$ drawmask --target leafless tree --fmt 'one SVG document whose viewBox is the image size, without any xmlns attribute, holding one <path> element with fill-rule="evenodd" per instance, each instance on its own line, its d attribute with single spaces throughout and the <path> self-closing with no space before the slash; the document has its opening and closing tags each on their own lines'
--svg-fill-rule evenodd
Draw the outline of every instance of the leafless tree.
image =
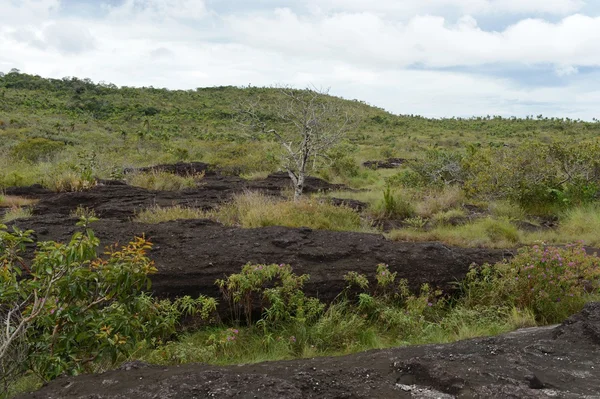
<svg viewBox="0 0 600 399">
<path fill-rule="evenodd" d="M 329 90 L 310 88 L 299 90 L 287 87 L 279 88 L 280 96 L 277 101 L 268 101 L 258 96 L 239 105 L 236 116 L 241 124 L 254 132 L 258 132 L 272 136 L 283 148 L 282 166 L 287 172 L 293 183 L 294 189 L 294 199 L 298 200 L 302 195 L 307 174 L 314 169 L 319 158 L 326 158 L 328 150 L 341 141 L 346 134 L 353 126 L 355 119 L 349 112 L 348 106 L 343 104 L 340 100 L 328 96 Z"/>
</svg>

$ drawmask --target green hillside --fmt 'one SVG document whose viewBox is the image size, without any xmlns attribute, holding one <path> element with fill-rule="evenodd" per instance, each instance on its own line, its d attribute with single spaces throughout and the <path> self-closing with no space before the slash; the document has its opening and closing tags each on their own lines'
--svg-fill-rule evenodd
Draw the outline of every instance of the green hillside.
<svg viewBox="0 0 600 399">
<path fill-rule="evenodd" d="M 228 158 L 237 157 L 245 172 L 276 168 L 275 162 L 258 162 L 250 155 L 255 150 L 268 159 L 275 157 L 278 148 L 270 145 L 270 137 L 262 137 L 240 146 L 235 143 L 247 142 L 251 138 L 234 122 L 236 104 L 257 96 L 272 102 L 281 100 L 278 89 L 224 87 L 202 88 L 185 91 L 171 91 L 167 89 L 122 87 L 75 78 L 47 79 L 14 71 L 0 76 L 0 155 L 6 169 L 7 156 L 14 161 L 28 158 L 35 161 L 72 157 L 74 152 L 95 150 L 104 175 L 114 166 L 150 164 L 157 161 L 202 160 L 225 163 Z M 349 136 L 344 151 L 351 151 L 358 160 L 395 156 L 414 158 L 427 148 L 442 147 L 462 151 L 469 144 L 496 146 L 530 140 L 550 141 L 565 138 L 575 141 L 599 135 L 600 123 L 538 117 L 525 119 L 493 117 L 480 117 L 468 119 L 428 119 L 416 116 L 395 115 L 356 100 L 352 101 L 331 97 L 330 101 L 341 101 L 349 112 L 359 117 L 361 122 Z M 20 152 L 18 146 L 30 139 L 43 139 L 50 157 L 41 150 L 42 156 Z"/>
</svg>

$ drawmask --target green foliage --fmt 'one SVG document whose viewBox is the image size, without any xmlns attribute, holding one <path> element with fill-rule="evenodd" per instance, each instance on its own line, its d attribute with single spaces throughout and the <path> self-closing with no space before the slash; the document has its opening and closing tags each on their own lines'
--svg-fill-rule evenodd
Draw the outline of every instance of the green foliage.
<svg viewBox="0 0 600 399">
<path fill-rule="evenodd" d="M 234 320 L 238 323 L 242 321 L 242 314 L 248 325 L 251 325 L 253 305 L 259 303 L 261 319 L 260 323 L 265 326 L 271 323 L 283 323 L 298 320 L 302 322 L 312 320 L 322 312 L 324 305 L 314 298 L 306 298 L 302 290 L 304 283 L 309 279 L 308 275 L 299 276 L 293 273 L 291 266 L 283 264 L 259 265 L 247 264 L 239 274 L 234 274 L 223 280 L 217 280 L 216 284 L 218 285 L 224 297 L 229 303 Z"/>
<path fill-rule="evenodd" d="M 152 245 L 141 237 L 120 248 L 110 248 L 101 259 L 96 256 L 98 240 L 87 226 L 94 219 L 82 219 L 83 232 L 76 232 L 68 244 L 49 242 L 40 243 L 32 263 L 28 266 L 20 255 L 30 241 L 31 231 L 22 231 L 16 228 L 11 233 L 0 225 L 0 307 L 3 325 L 11 327 L 0 338 L 0 368 L 6 372 L 5 378 L 10 378 L 20 371 L 30 369 L 45 380 L 54 378 L 64 373 L 74 374 L 92 370 L 95 364 L 114 364 L 119 358 L 126 358 L 142 345 L 156 345 L 173 336 L 181 317 L 191 315 L 209 319 L 216 309 L 216 301 L 212 298 L 201 297 L 197 299 L 186 297 L 173 301 L 165 300 L 157 301 L 143 292 L 150 287 L 149 275 L 156 271 L 153 262 L 145 256 Z"/>
<path fill-rule="evenodd" d="M 64 148 L 64 143 L 51 140 L 44 138 L 30 138 L 18 144 L 12 148 L 11 154 L 14 159 L 25 160 L 31 162 L 49 161 L 60 151 Z"/>
<path fill-rule="evenodd" d="M 522 249 L 516 257 L 508 263 L 500 263 L 493 266 L 487 265 L 480 269 L 472 269 L 463 283 L 464 299 L 467 304 L 490 305 L 500 303 L 531 310 L 537 319 L 545 323 L 560 322 L 570 315 L 580 310 L 591 297 L 600 294 L 600 258 L 594 255 L 589 255 L 581 245 L 577 244 L 562 248 L 533 246 Z"/>
<path fill-rule="evenodd" d="M 345 143 L 337 146 L 328 151 L 327 158 L 329 166 L 329 169 L 334 175 L 344 177 L 356 177 L 359 175 L 360 169 L 356 160 L 353 156 L 358 150 L 357 146 Z"/>
<path fill-rule="evenodd" d="M 453 184 L 460 184 L 465 180 L 463 164 L 463 157 L 457 153 L 439 149 L 433 149 L 425 152 L 425 157 L 419 160 L 413 161 L 409 163 L 410 168 L 420 177 L 414 181 L 421 181 L 430 185 L 439 186 Z"/>
<path fill-rule="evenodd" d="M 511 200 L 528 210 L 540 213 L 552 212 L 554 208 L 560 208 L 587 203 L 594 199 L 600 188 L 600 161 L 597 156 L 600 147 L 600 143 L 596 141 L 575 143 L 557 142 L 552 144 L 526 143 L 517 147 L 488 148 L 475 151 L 463 161 L 468 177 L 465 182 L 465 188 L 468 194 L 479 197 L 505 199 Z"/>
<path fill-rule="evenodd" d="M 382 200 L 376 203 L 372 209 L 377 219 L 404 219 L 414 215 L 414 208 L 408 200 L 398 195 L 389 185 L 384 189 Z"/>
</svg>

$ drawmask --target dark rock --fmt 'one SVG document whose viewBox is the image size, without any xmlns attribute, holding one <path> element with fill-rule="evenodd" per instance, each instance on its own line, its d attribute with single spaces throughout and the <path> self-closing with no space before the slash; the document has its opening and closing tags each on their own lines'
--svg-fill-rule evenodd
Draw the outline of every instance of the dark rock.
<svg viewBox="0 0 600 399">
<path fill-rule="evenodd" d="M 204 294 L 219 297 L 219 292 L 214 283 L 218 279 L 240 271 L 242 266 L 249 262 L 258 263 L 289 263 L 297 273 L 311 275 L 306 285 L 307 294 L 329 301 L 339 294 L 345 286 L 344 275 L 351 271 L 363 273 L 371 277 L 379 263 L 388 264 L 392 272 L 398 272 L 398 278 L 406 278 L 412 288 L 417 289 L 425 282 L 452 291 L 455 282 L 461 280 L 468 271 L 471 264 L 494 263 L 506 258 L 503 250 L 453 248 L 437 243 L 417 243 L 388 241 L 382 235 L 372 234 L 277 227 L 250 229 L 230 228 L 208 220 L 176 221 L 151 225 L 102 219 L 91 226 L 103 247 L 118 242 L 122 244 L 143 234 L 155 245 L 149 255 L 156 263 L 159 272 L 152 276 L 152 289 L 156 295 L 170 297 Z M 49 214 L 15 222 L 18 227 L 47 232 L 43 240 L 67 241 L 76 230 L 75 219 Z"/>
<path fill-rule="evenodd" d="M 544 389 L 545 387 L 544 383 L 534 374 L 530 374 L 525 377 L 526 381 L 528 381 L 530 389 Z"/>
<path fill-rule="evenodd" d="M 329 198 L 328 201 L 332 204 L 338 206 L 345 206 L 350 208 L 358 212 L 362 212 L 364 210 L 368 208 L 368 204 L 364 202 L 352 199 Z"/>
<path fill-rule="evenodd" d="M 14 196 L 29 198 L 38 198 L 46 196 L 56 194 L 48 189 L 38 184 L 35 184 L 30 186 L 16 187 L 9 187 L 3 190 L 4 194 Z"/>
<path fill-rule="evenodd" d="M 372 160 L 363 162 L 363 166 L 368 168 L 377 169 L 389 169 L 398 168 L 404 164 L 408 160 L 401 158 L 388 158 L 384 160 Z"/>
<path fill-rule="evenodd" d="M 600 346 L 589 341 L 573 342 L 553 338 L 556 333 L 575 324 L 598 327 L 595 310 L 600 304 L 595 304 L 558 329 L 540 328 L 526 329 L 496 337 L 472 339 L 449 344 L 408 347 L 370 351 L 348 356 L 284 361 L 225 367 L 196 364 L 169 367 L 157 366 L 123 368 L 101 374 L 63 377 L 51 382 L 35 393 L 20 395 L 18 399 L 67 399 L 84 398 L 107 399 L 194 398 L 207 397 L 270 398 L 454 398 L 596 398 L 600 389 L 600 367 L 597 367 L 600 354 Z M 535 344 L 551 345 L 557 355 L 548 355 L 541 358 L 527 349 Z M 487 351 L 490 346 L 497 348 L 497 354 L 491 357 Z M 524 379 L 523 369 L 536 371 Z M 544 375 L 540 377 L 537 369 L 544 366 Z"/>
<path fill-rule="evenodd" d="M 128 168 L 124 169 L 124 174 L 157 172 L 165 172 L 181 176 L 189 176 L 204 173 L 207 175 L 212 175 L 216 174 L 214 169 L 216 169 L 209 164 L 201 162 L 181 162 L 174 164 L 164 164 L 140 168 Z"/>
</svg>

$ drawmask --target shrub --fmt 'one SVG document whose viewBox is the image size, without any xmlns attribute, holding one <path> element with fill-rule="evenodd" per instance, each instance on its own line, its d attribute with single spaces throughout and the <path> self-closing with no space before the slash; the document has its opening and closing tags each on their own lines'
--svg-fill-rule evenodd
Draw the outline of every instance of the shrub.
<svg viewBox="0 0 600 399">
<path fill-rule="evenodd" d="M 304 322 L 313 320 L 323 311 L 324 307 L 317 299 L 305 297 L 302 289 L 305 282 L 309 279 L 308 275 L 299 276 L 293 273 L 291 266 L 283 264 L 259 265 L 248 264 L 242 268 L 242 273 L 230 275 L 226 280 L 217 280 L 216 284 L 218 285 L 224 297 L 229 303 L 233 318 L 238 324 L 244 317 L 248 326 L 253 322 L 252 314 L 255 304 L 259 303 L 261 323 L 284 323 L 294 321 Z"/>
<path fill-rule="evenodd" d="M 64 143 L 42 138 L 30 138 L 16 145 L 11 152 L 12 157 L 19 160 L 25 160 L 31 162 L 50 161 L 59 152 L 64 148 Z"/>
<path fill-rule="evenodd" d="M 175 301 L 156 301 L 142 292 L 150 287 L 149 275 L 156 271 L 153 263 L 145 255 L 151 244 L 140 237 L 120 249 L 110 248 L 102 259 L 96 256 L 98 240 L 87 226 L 88 219 L 79 223 L 85 231 L 75 233 L 70 242 L 66 244 L 51 242 L 40 243 L 30 266 L 19 256 L 30 239 L 31 232 L 16 229 L 11 233 L 0 225 L 0 320 L 9 329 L 3 329 L 0 335 L 0 370 L 11 370 L 11 375 L 2 375 L 8 382 L 16 373 L 30 369 L 46 380 L 54 378 L 63 373 L 76 373 L 90 369 L 93 364 L 113 364 L 120 358 L 126 358 L 142 345 L 155 345 L 172 336 L 180 317 L 185 314 L 195 314 L 207 318 L 216 308 L 216 300 L 202 297 L 197 299 L 185 298 Z M 23 357 L 26 361 L 18 362 Z"/>
<path fill-rule="evenodd" d="M 465 172 L 463 166 L 463 158 L 460 154 L 444 150 L 437 149 L 433 149 L 426 152 L 424 158 L 409 162 L 409 167 L 419 176 L 418 180 L 413 177 L 411 180 L 420 181 L 433 186 L 440 186 L 454 184 L 462 184 L 465 179 Z"/>
<path fill-rule="evenodd" d="M 530 309 L 539 321 L 546 323 L 560 322 L 570 315 L 579 311 L 592 295 L 600 295 L 600 259 L 595 255 L 589 255 L 580 244 L 562 248 L 533 246 L 522 249 L 517 256 L 510 261 L 486 266 L 479 270 L 474 268 L 469 273 L 463 284 L 464 300 L 468 305 L 491 305 L 499 303 L 511 304 L 521 309 Z"/>
<path fill-rule="evenodd" d="M 530 212 L 542 214 L 551 213 L 558 209 L 593 201 L 597 194 L 600 186 L 600 162 L 597 156 L 600 146 L 600 142 L 588 142 L 572 143 L 560 142 L 549 144 L 528 142 L 516 147 L 505 147 L 474 150 L 462 161 L 466 172 L 465 189 L 469 195 L 490 199 L 507 199 L 518 204 Z"/>
</svg>

